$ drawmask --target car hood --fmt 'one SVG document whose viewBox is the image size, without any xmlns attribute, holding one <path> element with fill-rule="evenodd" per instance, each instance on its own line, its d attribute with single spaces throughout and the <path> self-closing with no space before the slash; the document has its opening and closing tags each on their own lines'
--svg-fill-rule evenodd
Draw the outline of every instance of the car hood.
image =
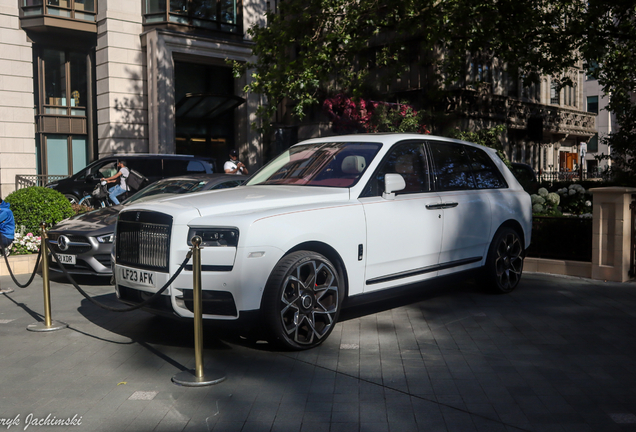
<svg viewBox="0 0 636 432">
<path fill-rule="evenodd" d="M 287 211 L 293 208 L 321 207 L 330 203 L 339 203 L 348 201 L 350 197 L 349 188 L 335 188 L 300 186 L 268 185 L 259 185 L 257 186 L 240 186 L 236 188 L 205 192 L 149 202 L 138 205 L 134 204 L 126 207 L 125 211 L 148 210 L 171 214 L 176 218 L 174 223 L 187 223 L 194 218 L 215 215 L 223 215 L 244 214 L 257 212 L 262 213 L 276 213 L 278 208 Z"/>
<path fill-rule="evenodd" d="M 102 208 L 85 213 L 63 220 L 51 228 L 48 232 L 58 232 L 62 231 L 70 233 L 86 235 L 87 236 L 97 235 L 109 232 L 113 232 L 117 220 L 117 216 L 124 207 L 122 204 L 114 206 Z"/>
</svg>

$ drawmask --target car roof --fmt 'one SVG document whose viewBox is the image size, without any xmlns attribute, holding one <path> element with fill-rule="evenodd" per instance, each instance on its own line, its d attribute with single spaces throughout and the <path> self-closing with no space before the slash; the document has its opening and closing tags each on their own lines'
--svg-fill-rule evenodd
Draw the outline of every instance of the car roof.
<svg viewBox="0 0 636 432">
<path fill-rule="evenodd" d="M 397 142 L 407 140 L 417 140 L 440 141 L 456 143 L 477 147 L 491 151 L 495 151 L 488 147 L 475 143 L 458 139 L 428 134 L 408 133 L 402 133 L 385 132 L 381 133 L 370 133 L 343 135 L 328 136 L 304 140 L 294 145 L 299 145 L 330 142 L 377 142 L 391 145 Z"/>
</svg>

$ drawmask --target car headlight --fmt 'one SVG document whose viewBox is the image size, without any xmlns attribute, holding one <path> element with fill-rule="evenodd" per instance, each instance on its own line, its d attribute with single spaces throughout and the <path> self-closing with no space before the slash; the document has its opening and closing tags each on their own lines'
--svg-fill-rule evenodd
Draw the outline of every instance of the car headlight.
<svg viewBox="0 0 636 432">
<path fill-rule="evenodd" d="M 238 243 L 239 233 L 238 229 L 228 228 L 190 228 L 187 239 L 188 245 L 192 245 L 191 240 L 194 236 L 198 236 L 202 238 L 202 242 L 201 246 L 216 247 L 236 247 Z"/>
<path fill-rule="evenodd" d="M 101 243 L 112 243 L 114 242 L 115 234 L 113 233 L 109 233 L 111 234 L 107 234 L 100 236 L 96 237 L 98 242 Z"/>
</svg>

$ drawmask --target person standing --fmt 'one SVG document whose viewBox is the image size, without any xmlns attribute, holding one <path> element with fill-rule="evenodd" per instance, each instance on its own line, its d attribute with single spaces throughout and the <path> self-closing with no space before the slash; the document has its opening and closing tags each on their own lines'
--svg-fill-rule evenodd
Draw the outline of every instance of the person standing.
<svg viewBox="0 0 636 432">
<path fill-rule="evenodd" d="M 246 167 L 242 162 L 238 161 L 238 154 L 236 150 L 231 150 L 229 154 L 230 160 L 224 163 L 224 172 L 228 174 L 243 175 L 247 175 L 249 173 Z"/>
<path fill-rule="evenodd" d="M 13 243 L 15 232 L 15 222 L 13 213 L 10 208 L 10 204 L 0 198 L 0 243 L 1 249 L 5 256 L 9 255 L 10 251 L 9 246 Z M 0 294 L 8 294 L 14 291 L 12 288 L 7 288 L 3 289 L 0 289 Z"/>
<path fill-rule="evenodd" d="M 120 203 L 116 196 L 123 194 L 128 191 L 126 180 L 128 177 L 130 172 L 126 165 L 125 161 L 121 160 L 117 162 L 118 172 L 114 175 L 105 179 L 109 183 L 117 181 L 118 177 L 120 183 L 109 189 L 109 198 L 115 205 L 119 205 Z"/>
</svg>

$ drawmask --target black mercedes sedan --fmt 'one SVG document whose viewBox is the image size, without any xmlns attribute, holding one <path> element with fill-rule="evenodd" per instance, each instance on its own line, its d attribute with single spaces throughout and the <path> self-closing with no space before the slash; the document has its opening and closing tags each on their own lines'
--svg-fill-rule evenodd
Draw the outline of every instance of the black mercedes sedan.
<svg viewBox="0 0 636 432">
<path fill-rule="evenodd" d="M 112 275 L 110 256 L 113 244 L 115 227 L 119 212 L 130 204 L 180 194 L 193 193 L 210 190 L 232 188 L 242 184 L 247 176 L 220 174 L 193 174 L 160 180 L 139 191 L 118 205 L 102 208 L 78 215 L 62 221 L 51 228 L 48 233 L 51 248 L 70 274 L 88 274 L 106 276 Z M 62 272 L 54 257 L 49 253 L 49 267 L 51 271 Z"/>
</svg>

